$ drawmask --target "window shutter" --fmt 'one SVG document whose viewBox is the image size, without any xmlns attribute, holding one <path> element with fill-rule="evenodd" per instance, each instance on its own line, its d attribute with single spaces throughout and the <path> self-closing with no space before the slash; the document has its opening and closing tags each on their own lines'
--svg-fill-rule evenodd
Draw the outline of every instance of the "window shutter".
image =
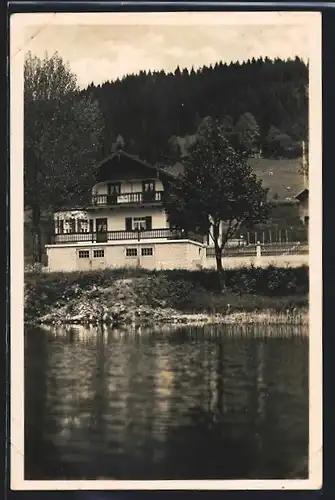
<svg viewBox="0 0 335 500">
<path fill-rule="evenodd" d="M 146 230 L 151 230 L 152 228 L 152 217 L 150 216 L 146 216 L 148 217 L 145 217 L 146 226 Z"/>
<path fill-rule="evenodd" d="M 128 231 L 132 231 L 132 218 L 130 217 L 126 217 L 125 220 L 125 230 Z"/>
</svg>

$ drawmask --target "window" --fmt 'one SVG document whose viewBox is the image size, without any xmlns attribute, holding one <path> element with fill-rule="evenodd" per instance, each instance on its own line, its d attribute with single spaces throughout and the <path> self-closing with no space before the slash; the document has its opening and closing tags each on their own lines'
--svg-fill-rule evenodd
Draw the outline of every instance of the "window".
<svg viewBox="0 0 335 500">
<path fill-rule="evenodd" d="M 134 219 L 133 217 L 133 230 L 145 230 L 146 228 L 146 219 L 144 216 L 143 218 L 139 217 L 135 217 Z"/>
<path fill-rule="evenodd" d="M 60 234 L 64 233 L 64 220 L 57 217 L 55 220 L 55 234 Z"/>
<path fill-rule="evenodd" d="M 69 233 L 73 233 L 77 232 L 75 230 L 76 223 L 75 218 L 71 217 L 73 218 L 68 219 L 65 221 L 66 227 L 66 232 Z"/>
<path fill-rule="evenodd" d="M 100 218 L 96 219 L 96 226 L 97 232 L 107 232 L 107 218 Z"/>
<path fill-rule="evenodd" d="M 155 191 L 155 181 L 151 181 L 151 180 L 149 181 L 143 181 L 142 185 L 143 191 L 144 192 L 151 192 Z"/>
<path fill-rule="evenodd" d="M 109 184 L 108 185 L 108 194 L 110 195 L 114 194 L 114 195 L 122 193 L 121 192 L 121 183 L 111 183 Z"/>
<path fill-rule="evenodd" d="M 94 250 L 93 254 L 94 258 L 104 258 L 104 250 L 102 249 L 98 249 L 100 250 Z"/>
<path fill-rule="evenodd" d="M 120 195 L 121 191 L 121 184 L 119 183 L 110 183 L 112 184 L 108 184 L 108 190 L 107 203 L 110 204 L 117 204 L 118 202 L 118 196 Z"/>
<path fill-rule="evenodd" d="M 137 249 L 135 248 L 127 248 L 126 251 L 126 256 L 129 257 L 137 257 Z"/>
<path fill-rule="evenodd" d="M 310 224 L 309 223 L 309 216 L 305 216 L 304 219 L 305 226 L 306 225 Z"/>
<path fill-rule="evenodd" d="M 149 202 L 150 201 L 154 201 L 155 199 L 155 181 L 143 181 L 142 186 L 142 190 L 143 192 L 142 197 L 143 201 Z"/>
<path fill-rule="evenodd" d="M 153 248 L 142 248 L 142 256 L 152 256 L 153 254 Z"/>
<path fill-rule="evenodd" d="M 129 217 L 125 218 L 125 227 L 126 231 L 141 231 L 145 230 L 148 231 L 152 230 L 152 218 L 151 216 L 147 216 L 145 217 L 137 217 L 133 218 Z"/>
<path fill-rule="evenodd" d="M 89 257 L 89 250 L 79 250 L 78 254 L 79 258 L 83 258 L 88 259 Z"/>
<path fill-rule="evenodd" d="M 80 233 L 84 233 L 88 232 L 88 220 L 86 219 L 78 219 L 78 232 Z"/>
</svg>

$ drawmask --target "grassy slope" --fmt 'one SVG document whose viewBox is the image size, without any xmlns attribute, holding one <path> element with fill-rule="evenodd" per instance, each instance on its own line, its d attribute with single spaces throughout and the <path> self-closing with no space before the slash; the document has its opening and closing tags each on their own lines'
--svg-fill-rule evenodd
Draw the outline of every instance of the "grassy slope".
<svg viewBox="0 0 335 500">
<path fill-rule="evenodd" d="M 302 175 L 299 173 L 300 159 L 286 159 L 280 160 L 251 158 L 249 161 L 256 174 L 263 182 L 264 187 L 269 188 L 269 200 L 273 199 L 276 192 L 279 199 L 284 200 L 288 197 L 294 198 L 295 195 L 304 188 L 303 179 Z"/>
<path fill-rule="evenodd" d="M 280 159 L 250 158 L 249 162 L 256 174 L 263 182 L 264 187 L 269 189 L 268 199 L 271 201 L 276 193 L 279 200 L 284 200 L 288 197 L 293 197 L 304 188 L 303 177 L 299 172 L 300 164 L 300 159 Z M 183 169 L 182 164 L 178 163 L 169 169 L 172 172 L 176 174 L 180 173 Z"/>
<path fill-rule="evenodd" d="M 200 313 L 221 314 L 243 312 L 269 311 L 280 313 L 295 309 L 299 310 L 308 308 L 308 267 L 302 267 L 293 269 L 268 267 L 264 269 L 255 268 L 228 270 L 224 273 L 226 288 L 222 288 L 221 276 L 216 271 L 184 271 L 180 270 L 162 271 L 149 271 L 142 269 L 125 269 L 98 271 L 89 273 L 75 273 L 25 274 L 25 315 L 27 320 L 35 319 L 40 316 L 63 307 L 71 308 L 71 315 L 85 302 L 90 308 L 95 302 L 98 309 L 109 308 L 119 302 L 127 308 L 146 306 L 153 310 L 157 308 L 171 308 L 188 313 Z"/>
</svg>

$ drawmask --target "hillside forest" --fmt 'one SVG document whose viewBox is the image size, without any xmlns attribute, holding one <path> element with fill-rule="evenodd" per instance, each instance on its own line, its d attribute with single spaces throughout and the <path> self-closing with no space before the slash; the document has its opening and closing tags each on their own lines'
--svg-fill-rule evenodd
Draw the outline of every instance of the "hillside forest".
<svg viewBox="0 0 335 500">
<path fill-rule="evenodd" d="M 195 70 L 177 68 L 174 73 L 156 72 L 141 72 L 136 75 L 128 75 L 121 79 L 106 82 L 101 85 L 91 84 L 83 91 L 83 95 L 97 100 L 103 116 L 104 126 L 101 141 L 103 155 L 108 154 L 116 137 L 121 136 L 128 152 L 135 154 L 150 162 L 172 162 L 181 152 L 179 138 L 192 137 L 205 117 L 218 119 L 235 148 L 246 150 L 250 155 L 258 152 L 267 157 L 297 157 L 301 155 L 301 141 L 307 141 L 308 119 L 308 67 L 298 56 L 293 60 L 287 60 L 262 58 L 228 64 L 221 62 Z"/>
</svg>

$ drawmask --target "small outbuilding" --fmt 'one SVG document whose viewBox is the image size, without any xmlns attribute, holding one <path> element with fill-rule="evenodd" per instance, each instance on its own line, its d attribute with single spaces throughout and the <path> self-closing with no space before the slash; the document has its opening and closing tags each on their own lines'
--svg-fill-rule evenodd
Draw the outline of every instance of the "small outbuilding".
<svg viewBox="0 0 335 500">
<path fill-rule="evenodd" d="M 299 216 L 302 222 L 306 225 L 308 225 L 309 221 L 309 190 L 308 188 L 304 188 L 303 190 L 298 193 L 295 197 L 296 201 L 297 199 L 299 203 Z"/>
</svg>

